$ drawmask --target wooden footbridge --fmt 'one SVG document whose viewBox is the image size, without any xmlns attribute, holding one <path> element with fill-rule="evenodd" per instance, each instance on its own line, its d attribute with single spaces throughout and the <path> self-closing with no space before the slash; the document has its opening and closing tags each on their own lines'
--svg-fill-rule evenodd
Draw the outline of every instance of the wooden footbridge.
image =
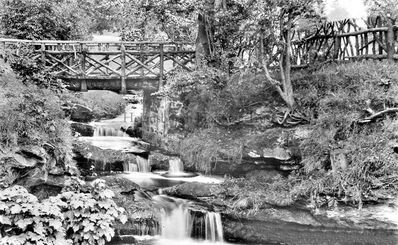
<svg viewBox="0 0 398 245">
<path fill-rule="evenodd" d="M 64 41 L 38 41 L 7 39 L 0 39 L 0 49 L 12 50 L 14 55 L 27 55 L 22 53 L 23 47 L 34 51 L 29 53 L 33 58 L 41 61 L 49 71 L 53 72 L 55 76 L 66 81 L 71 89 L 85 91 L 95 89 L 100 89 L 117 90 L 124 94 L 127 90 L 147 88 L 156 89 L 163 84 L 165 76 L 178 69 L 184 69 L 190 72 L 194 66 L 195 54 L 195 45 L 191 43 L 130 42 L 96 42 Z"/>
</svg>

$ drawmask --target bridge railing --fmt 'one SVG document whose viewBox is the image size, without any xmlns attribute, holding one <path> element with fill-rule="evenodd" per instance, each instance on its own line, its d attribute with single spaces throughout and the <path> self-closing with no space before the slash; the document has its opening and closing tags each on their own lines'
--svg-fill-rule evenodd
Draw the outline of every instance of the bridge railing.
<svg viewBox="0 0 398 245">
<path fill-rule="evenodd" d="M 126 92 L 126 80 L 158 80 L 158 86 L 162 85 L 164 77 L 177 69 L 184 69 L 191 72 L 195 62 L 195 45 L 191 43 L 143 42 L 102 42 L 80 41 L 59 41 L 55 40 L 37 41 L 13 39 L 0 39 L 0 48 L 13 50 L 15 55 L 19 55 L 19 49 L 24 46 L 32 47 L 33 53 L 31 58 L 39 60 L 51 71 L 60 78 L 68 80 L 74 79 L 80 81 L 81 90 L 87 90 L 87 80 L 98 80 L 109 81 L 120 80 L 120 91 Z"/>
</svg>

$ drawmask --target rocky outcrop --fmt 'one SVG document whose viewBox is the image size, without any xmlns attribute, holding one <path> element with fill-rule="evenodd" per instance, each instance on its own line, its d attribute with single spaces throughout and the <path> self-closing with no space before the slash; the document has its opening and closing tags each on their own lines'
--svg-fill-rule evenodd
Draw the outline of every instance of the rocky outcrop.
<svg viewBox="0 0 398 245">
<path fill-rule="evenodd" d="M 151 166 L 152 170 L 162 170 L 166 171 L 169 170 L 169 160 L 176 156 L 174 155 L 173 155 L 161 152 L 160 150 L 153 150 L 155 151 L 151 151 L 149 156 L 148 159 L 149 163 Z"/>
<path fill-rule="evenodd" d="M 82 141 L 75 141 L 73 145 L 73 149 L 74 155 L 73 159 L 75 160 L 80 171 L 83 176 L 90 176 L 95 173 L 110 172 L 121 172 L 124 170 L 123 165 L 126 162 L 131 162 L 136 163 L 136 157 L 135 155 L 124 152 L 108 149 L 102 149 L 98 147 L 94 146 Z"/>
<path fill-rule="evenodd" d="M 63 187 L 65 178 L 68 175 L 77 175 L 80 173 L 70 163 L 66 163 L 58 159 L 54 152 L 54 148 L 49 144 L 44 144 L 43 147 L 37 146 L 23 146 L 15 151 L 0 155 L 0 162 L 2 167 L 0 179 L 1 184 L 5 186 L 15 184 L 21 185 L 28 189 L 32 193 L 36 195 L 40 199 L 44 199 L 59 193 Z"/>
<path fill-rule="evenodd" d="M 73 122 L 71 123 L 71 127 L 74 133 L 79 133 L 80 136 L 92 137 L 94 134 L 94 127 L 88 124 L 82 123 Z"/>
<path fill-rule="evenodd" d="M 158 227 L 159 213 L 152 199 L 153 193 L 145 191 L 134 183 L 124 178 L 114 176 L 100 177 L 105 180 L 108 187 L 115 193 L 114 200 L 119 207 L 124 207 L 127 213 L 128 220 L 126 224 L 117 223 L 115 227 L 118 235 L 155 235 L 159 234 Z M 122 240 L 122 239 L 115 238 L 115 242 Z"/>
<path fill-rule="evenodd" d="M 70 112 L 70 119 L 73 121 L 86 123 L 92 121 L 94 117 L 93 111 L 89 108 L 85 106 L 77 104 L 75 104 L 71 107 Z"/>
<path fill-rule="evenodd" d="M 188 182 L 182 184 L 167 188 L 162 189 L 163 193 L 171 196 L 176 197 L 188 199 L 196 199 L 206 197 L 212 197 L 216 196 L 220 194 L 220 190 L 219 185 L 213 184 L 208 184 L 196 182 Z"/>
</svg>

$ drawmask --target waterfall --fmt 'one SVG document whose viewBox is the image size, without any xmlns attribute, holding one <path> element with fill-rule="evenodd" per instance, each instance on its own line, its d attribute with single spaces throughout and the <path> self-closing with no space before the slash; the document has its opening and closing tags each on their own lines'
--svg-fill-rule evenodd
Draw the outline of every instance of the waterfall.
<svg viewBox="0 0 398 245">
<path fill-rule="evenodd" d="M 181 204 L 170 210 L 166 209 L 161 209 L 161 235 L 163 238 L 175 240 L 182 240 L 189 239 L 191 235 L 193 221 L 188 209 L 183 206 L 185 205 Z"/>
<path fill-rule="evenodd" d="M 123 168 L 124 172 L 138 172 L 138 168 L 137 164 L 136 164 L 132 162 L 124 162 L 123 164 Z"/>
<path fill-rule="evenodd" d="M 148 159 L 142 158 L 144 157 L 136 156 L 137 163 L 138 167 L 138 172 L 144 172 L 146 173 L 151 171 L 151 169 Z"/>
<path fill-rule="evenodd" d="M 179 173 L 183 172 L 184 168 L 182 160 L 179 158 L 171 158 L 173 159 L 169 159 L 169 173 Z"/>
<path fill-rule="evenodd" d="M 219 213 L 211 212 L 207 212 L 205 216 L 205 239 L 213 242 L 223 242 L 223 231 L 221 217 Z"/>
<path fill-rule="evenodd" d="M 208 212 L 203 213 L 196 211 L 192 211 L 189 209 L 190 203 L 185 200 L 170 197 L 162 195 L 152 197 L 153 199 L 160 206 L 161 214 L 160 225 L 161 237 L 165 239 L 174 240 L 187 240 L 192 238 L 205 240 L 212 243 L 223 243 L 223 228 L 220 213 Z"/>
<path fill-rule="evenodd" d="M 114 136 L 121 137 L 128 137 L 128 135 L 127 134 L 123 132 L 118 129 L 110 127 L 100 126 L 96 126 L 94 132 L 94 137 Z"/>
<path fill-rule="evenodd" d="M 141 172 L 146 173 L 151 171 L 150 166 L 148 161 L 149 160 L 136 155 L 136 159 L 137 163 L 131 162 L 124 162 L 123 165 L 124 172 Z"/>
</svg>

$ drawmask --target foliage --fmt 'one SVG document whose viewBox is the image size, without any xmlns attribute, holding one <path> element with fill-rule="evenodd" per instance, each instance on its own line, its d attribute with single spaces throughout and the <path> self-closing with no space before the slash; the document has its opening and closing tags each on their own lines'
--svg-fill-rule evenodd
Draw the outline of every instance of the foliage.
<svg viewBox="0 0 398 245">
<path fill-rule="evenodd" d="M 82 93 L 76 93 L 66 92 L 60 95 L 61 99 L 66 105 L 79 104 L 83 105 L 93 110 L 94 117 L 97 119 L 111 118 L 115 118 L 123 113 L 126 106 L 126 103 L 123 97 L 114 92 L 105 90 L 103 91 L 90 91 Z"/>
<path fill-rule="evenodd" d="M 35 40 L 51 39 L 64 40 L 79 38 L 85 35 L 81 27 L 84 27 L 82 18 L 74 18 L 81 12 L 76 4 L 74 5 L 67 1 L 56 2 L 41 0 L 4 0 L 2 3 L 3 9 L 0 13 L 0 26 L 2 27 L 4 36 L 13 38 Z M 77 30 L 83 32 L 78 34 Z M 80 23 L 75 23 L 80 21 Z"/>
<path fill-rule="evenodd" d="M 64 87 L 62 83 L 53 76 L 53 74 L 48 71 L 40 60 L 35 59 L 31 58 L 36 55 L 32 47 L 28 45 L 21 44 L 16 47 L 10 48 L 5 51 L 4 58 L 10 65 L 13 70 L 19 77 L 24 84 L 28 85 L 33 84 L 41 88 L 51 89 L 53 91 L 59 93 L 63 91 Z M 18 55 L 14 54 L 18 53 Z"/>
<path fill-rule="evenodd" d="M 52 198 L 39 203 L 38 199 L 33 195 L 28 193 L 27 190 L 20 186 L 14 186 L 0 191 L 0 244 L 4 245 L 33 244 L 51 244 L 55 245 L 62 244 L 72 244 L 70 240 L 66 240 L 64 236 L 65 231 L 62 225 L 63 215 L 59 208 L 66 204 Z"/>
<path fill-rule="evenodd" d="M 66 237 L 70 239 L 77 244 L 103 244 L 107 241 L 109 242 L 114 235 L 114 231 L 113 226 L 115 221 L 119 220 L 124 224 L 128 218 L 124 215 L 124 209 L 118 207 L 112 199 L 114 193 L 110 190 L 106 188 L 105 181 L 99 179 L 92 182 L 92 187 L 85 187 L 83 182 L 77 179 L 72 178 L 69 183 L 66 183 L 67 186 L 65 190 L 59 197 L 67 205 L 63 208 L 64 216 L 64 225 L 66 228 Z"/>
<path fill-rule="evenodd" d="M 11 71 L 1 75 L 0 96 L 1 100 L 0 107 L 0 140 L 1 147 L 11 150 L 23 145 L 35 145 L 42 146 L 45 144 L 51 144 L 56 150 L 55 154 L 60 162 L 69 163 L 71 156 L 71 142 L 72 138 L 68 122 L 64 118 L 64 114 L 61 108 L 61 101 L 51 90 L 38 88 L 36 85 L 25 85 L 17 80 Z"/>
<path fill-rule="evenodd" d="M 241 200 L 246 200 L 252 212 L 255 212 L 269 205 L 284 207 L 293 204 L 296 200 L 291 191 L 292 185 L 284 178 L 278 175 L 273 177 L 259 176 L 252 178 L 231 178 L 227 179 L 221 184 L 225 195 L 233 198 L 236 204 Z M 235 209 L 240 209 L 239 205 L 231 207 Z"/>
<path fill-rule="evenodd" d="M 186 164 L 186 168 L 189 168 L 191 166 L 195 166 L 195 170 L 196 169 L 200 171 L 209 172 L 211 169 L 212 163 L 217 162 L 220 152 L 223 147 L 218 141 L 208 135 L 209 130 L 200 131 L 193 135 L 184 138 L 179 144 L 179 148 L 178 150 L 181 154 L 182 158 Z M 234 153 L 238 155 L 238 151 Z M 236 160 L 239 161 L 239 159 Z"/>
<path fill-rule="evenodd" d="M 398 16 L 398 9 L 395 1 L 393 0 L 365 0 L 365 2 L 367 6 L 369 14 L 373 16 L 378 16 L 387 17 L 394 21 L 394 22 L 397 20 Z"/>
<path fill-rule="evenodd" d="M 55 197 L 51 197 L 41 202 L 34 196 L 21 186 L 14 186 L 0 191 L 0 244 L 8 245 L 25 244 L 52 244 L 56 245 L 61 244 L 103 244 L 111 239 L 114 234 L 113 224 L 117 221 L 126 222 L 127 218 L 124 214 L 124 209 L 117 206 L 112 199 L 113 195 L 112 191 L 106 188 L 105 182 L 102 180 L 93 181 L 92 186 L 87 186 L 84 182 L 76 178 L 71 178 L 65 184 L 66 186 L 62 193 Z"/>
<path fill-rule="evenodd" d="M 384 62 L 365 61 L 341 65 L 334 65 L 322 68 L 308 76 L 299 76 L 296 85 L 299 105 L 311 112 L 313 125 L 310 137 L 301 144 L 304 168 L 298 177 L 304 179 L 297 189 L 299 193 L 316 198 L 323 195 L 333 196 L 338 199 L 362 205 L 363 201 L 375 200 L 385 198 L 396 191 L 397 184 L 393 177 L 397 172 L 398 168 L 395 163 L 397 158 L 390 144 L 396 140 L 394 132 L 397 120 L 393 118 L 368 124 L 359 124 L 358 120 L 366 116 L 371 112 L 378 112 L 398 105 L 396 95 L 398 88 L 398 75 L 395 64 Z M 331 156 L 337 152 L 342 152 L 346 157 L 347 167 L 332 166 Z"/>
<path fill-rule="evenodd" d="M 263 74 L 247 69 L 243 70 L 232 76 L 227 76 L 227 74 L 218 69 L 204 66 L 200 69 L 190 72 L 179 72 L 169 77 L 166 84 L 157 94 L 179 101 L 183 103 L 182 113 L 184 124 L 187 130 L 193 130 L 196 128 L 206 128 L 218 125 L 232 125 L 242 117 L 251 115 L 253 106 L 261 104 L 272 105 L 280 104 L 281 102 L 275 90 L 264 78 Z"/>
</svg>

